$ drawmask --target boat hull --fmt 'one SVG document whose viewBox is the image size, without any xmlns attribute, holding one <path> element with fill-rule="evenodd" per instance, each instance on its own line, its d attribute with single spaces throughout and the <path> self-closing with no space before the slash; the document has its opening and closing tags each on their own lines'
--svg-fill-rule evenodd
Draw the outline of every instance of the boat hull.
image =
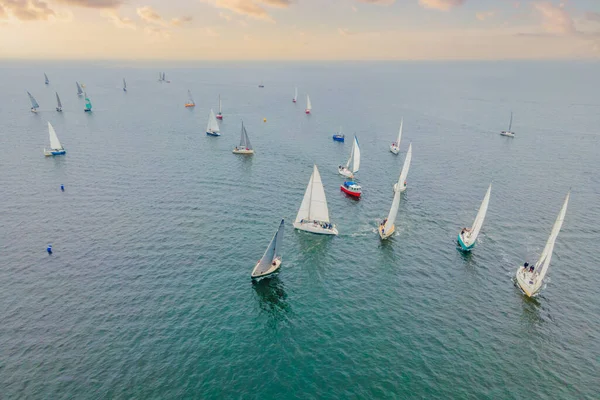
<svg viewBox="0 0 600 400">
<path fill-rule="evenodd" d="M 513 137 L 513 138 L 515 137 L 515 133 L 514 132 L 506 131 L 502 131 L 500 134 L 500 135 L 508 137 Z"/>
<path fill-rule="evenodd" d="M 278 272 L 281 265 L 281 261 L 279 258 L 274 261 L 275 263 L 276 264 L 272 264 L 270 269 L 261 274 L 255 273 L 255 271 L 258 266 L 259 262 L 256 264 L 251 274 L 251 278 L 254 279 L 258 279 L 266 277 Z"/>
<path fill-rule="evenodd" d="M 191 103 L 186 103 L 185 106 L 186 108 L 190 108 L 195 107 L 195 104 Z"/>
<path fill-rule="evenodd" d="M 311 111 L 307 109 L 306 111 L 305 109 L 305 114 L 309 115 L 310 113 L 311 115 Z"/>
<path fill-rule="evenodd" d="M 223 118 L 222 114 L 217 114 L 216 117 L 218 120 L 223 120 Z"/>
<path fill-rule="evenodd" d="M 457 241 L 463 251 L 471 251 L 473 247 L 474 247 L 476 242 L 474 241 L 472 244 L 468 245 L 463 239 L 461 234 L 459 232 L 457 239 Z"/>
<path fill-rule="evenodd" d="M 348 195 L 359 199 L 362 193 L 361 188 L 359 187 L 352 189 L 353 188 L 348 188 L 344 185 L 342 184 L 340 187 L 341 191 Z"/>
<path fill-rule="evenodd" d="M 84 112 L 90 112 L 93 110 L 89 109 L 84 109 Z"/>
<path fill-rule="evenodd" d="M 344 142 L 345 138 L 344 135 L 333 135 L 333 140 L 335 141 Z"/>
<path fill-rule="evenodd" d="M 220 133 L 216 132 L 207 132 L 205 133 L 209 136 L 213 136 L 215 137 L 220 136 Z"/>
<path fill-rule="evenodd" d="M 331 229 L 323 228 L 319 223 L 303 222 L 294 222 L 293 224 L 294 228 L 300 230 L 316 234 L 329 235 L 338 235 L 338 229 L 333 225 Z"/>
<path fill-rule="evenodd" d="M 344 167 L 338 167 L 338 173 L 343 176 L 349 178 L 353 178 L 354 176 L 353 174 L 348 168 Z"/>
<path fill-rule="evenodd" d="M 400 150 L 399 147 L 398 147 L 394 145 L 390 145 L 390 152 L 391 152 L 396 155 L 399 154 Z"/>
<path fill-rule="evenodd" d="M 48 150 L 44 149 L 44 155 L 48 157 L 49 156 L 57 156 L 64 155 L 66 154 L 66 150 Z"/>
<path fill-rule="evenodd" d="M 235 154 L 240 154 L 249 155 L 254 154 L 254 150 L 242 149 L 234 149 L 232 152 Z"/>
<path fill-rule="evenodd" d="M 381 239 L 384 240 L 388 238 L 394 234 L 395 230 L 395 225 L 392 225 L 392 228 L 389 230 L 384 232 L 384 225 L 380 225 L 378 228 L 378 232 L 380 236 Z"/>
<path fill-rule="evenodd" d="M 62 108 L 58 107 L 56 107 L 56 111 L 58 112 L 62 112 Z"/>
<path fill-rule="evenodd" d="M 405 183 L 401 189 L 400 192 L 403 193 L 407 188 L 407 186 L 406 181 Z M 398 185 L 397 183 L 393 185 L 393 189 L 394 193 L 398 190 Z"/>
<path fill-rule="evenodd" d="M 525 269 L 522 265 L 517 271 L 516 276 L 516 280 L 518 285 L 525 295 L 532 297 L 538 293 L 541 286 L 541 284 L 538 284 L 537 281 L 531 280 L 535 274 L 525 270 Z"/>
<path fill-rule="evenodd" d="M 297 100 L 295 99 L 291 100 L 294 102 L 292 103 L 297 103 Z"/>
</svg>

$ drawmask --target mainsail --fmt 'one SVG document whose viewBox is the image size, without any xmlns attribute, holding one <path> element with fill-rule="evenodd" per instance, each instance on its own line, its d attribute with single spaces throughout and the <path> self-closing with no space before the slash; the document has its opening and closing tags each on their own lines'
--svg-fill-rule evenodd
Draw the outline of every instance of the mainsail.
<svg viewBox="0 0 600 400">
<path fill-rule="evenodd" d="M 86 103 L 85 106 L 86 106 L 86 110 L 90 111 L 92 110 L 92 106 L 91 101 L 88 97 L 86 93 L 84 94 Z"/>
<path fill-rule="evenodd" d="M 223 114 L 222 113 L 222 106 L 221 97 L 219 94 L 219 115 Z"/>
<path fill-rule="evenodd" d="M 56 91 L 57 107 L 58 109 L 62 109 L 62 105 L 61 101 L 57 92 Z"/>
<path fill-rule="evenodd" d="M 538 274 L 537 281 L 540 286 L 542 281 L 548 270 L 552 255 L 555 242 L 563 223 L 565 216 L 570 196 L 570 190 L 566 197 L 562 207 L 554 224 L 549 238 L 543 251 L 535 265 L 535 269 Z"/>
<path fill-rule="evenodd" d="M 312 106 L 309 95 L 307 95 L 307 99 L 306 102 L 307 100 L 306 110 L 310 111 L 312 110 Z"/>
<path fill-rule="evenodd" d="M 263 256 L 253 271 L 252 276 L 259 276 L 264 274 L 271 269 L 273 261 L 277 258 L 281 258 L 281 248 L 283 240 L 284 228 L 284 220 L 282 219 L 278 229 L 272 239 Z"/>
<path fill-rule="evenodd" d="M 60 142 L 52 125 L 48 121 L 49 134 L 50 144 L 50 148 L 53 150 L 62 150 L 63 148 Z"/>
<path fill-rule="evenodd" d="M 207 127 L 207 132 L 210 133 L 217 133 L 221 130 L 219 130 L 219 126 L 215 115 L 213 110 L 211 108 L 210 112 Z"/>
<path fill-rule="evenodd" d="M 384 228 L 384 232 L 389 232 L 395 224 L 396 219 L 399 207 L 401 195 L 401 190 L 396 190 L 394 196 L 391 208 L 388 215 Z M 401 188 L 403 184 L 400 179 L 401 175 L 400 175 L 397 186 L 399 188 Z"/>
<path fill-rule="evenodd" d="M 295 94 L 293 99 L 295 103 L 297 101 L 298 93 L 298 89 L 296 86 L 295 90 Z"/>
<path fill-rule="evenodd" d="M 123 91 L 127 91 L 127 86 L 125 78 L 123 78 Z"/>
<path fill-rule="evenodd" d="M 407 178 L 412 158 L 412 143 L 410 143 L 402 169 L 399 181 L 400 186 L 398 186 L 399 189 L 404 187 L 404 184 Z"/>
<path fill-rule="evenodd" d="M 403 117 L 401 120 L 401 124 L 399 130 L 398 137 L 396 143 L 396 147 L 400 147 L 401 140 L 403 128 Z"/>
<path fill-rule="evenodd" d="M 83 91 L 79 83 L 77 81 L 76 83 L 77 89 L 77 93 L 78 95 L 82 95 L 83 93 Z"/>
<path fill-rule="evenodd" d="M 49 84 L 49 80 L 46 74 L 47 73 L 44 73 L 45 83 L 45 84 Z"/>
<path fill-rule="evenodd" d="M 188 89 L 188 94 L 189 104 L 193 104 L 195 105 L 194 99 L 193 99 L 192 95 L 191 90 Z"/>
<path fill-rule="evenodd" d="M 316 165 L 315 165 L 300 208 L 295 221 L 299 223 L 303 220 L 311 221 L 314 220 L 327 223 L 329 222 L 328 208 L 324 190 L 320 175 Z"/>
<path fill-rule="evenodd" d="M 511 132 L 513 119 L 513 113 L 511 110 L 511 115 L 509 125 L 508 132 Z"/>
<path fill-rule="evenodd" d="M 27 90 L 27 93 L 28 95 L 33 109 L 35 109 L 39 108 L 39 105 L 33 96 Z"/>
<path fill-rule="evenodd" d="M 467 241 L 468 241 L 467 245 L 474 243 L 481 229 L 487 212 L 491 191 L 492 185 L 490 184 L 478 212 L 472 227 L 471 228 L 470 235 L 467 236 Z"/>
<path fill-rule="evenodd" d="M 360 148 L 359 146 L 357 137 L 355 135 L 354 139 L 353 146 L 350 157 L 347 162 L 346 166 L 349 170 L 350 168 L 351 163 L 352 165 L 352 173 L 354 173 L 358 172 L 360 165 Z"/>
<path fill-rule="evenodd" d="M 242 127 L 239 148 L 244 148 L 249 150 L 253 149 L 251 144 L 245 127 L 242 121 Z"/>
</svg>

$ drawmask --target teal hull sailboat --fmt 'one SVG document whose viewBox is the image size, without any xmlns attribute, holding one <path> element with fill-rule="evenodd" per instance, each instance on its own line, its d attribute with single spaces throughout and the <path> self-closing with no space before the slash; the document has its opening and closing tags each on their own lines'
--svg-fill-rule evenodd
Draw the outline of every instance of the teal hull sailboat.
<svg viewBox="0 0 600 400">
<path fill-rule="evenodd" d="M 86 112 L 91 112 L 92 110 L 92 105 L 90 100 L 86 93 L 84 93 L 85 100 L 86 102 L 84 110 Z"/>
</svg>

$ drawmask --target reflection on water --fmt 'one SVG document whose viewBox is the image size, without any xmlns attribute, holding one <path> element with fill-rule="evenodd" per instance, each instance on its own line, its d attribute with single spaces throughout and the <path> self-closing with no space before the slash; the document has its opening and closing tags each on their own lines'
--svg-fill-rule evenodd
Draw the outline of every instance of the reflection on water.
<svg viewBox="0 0 600 400">
<path fill-rule="evenodd" d="M 283 318 L 283 316 L 286 312 L 290 311 L 290 307 L 286 300 L 287 298 L 283 282 L 280 280 L 278 275 L 274 275 L 257 281 L 252 281 L 253 288 L 258 296 L 260 308 L 278 319 Z"/>
</svg>

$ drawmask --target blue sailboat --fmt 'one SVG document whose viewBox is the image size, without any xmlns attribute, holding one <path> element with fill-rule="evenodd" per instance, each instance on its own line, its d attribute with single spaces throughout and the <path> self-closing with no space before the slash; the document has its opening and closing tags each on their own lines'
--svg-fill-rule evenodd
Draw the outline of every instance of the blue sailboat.
<svg viewBox="0 0 600 400">
<path fill-rule="evenodd" d="M 37 109 L 39 108 L 39 105 L 36 100 L 31 94 L 31 93 L 27 91 L 31 104 L 31 112 L 37 113 Z"/>
<path fill-rule="evenodd" d="M 84 93 L 85 99 L 86 102 L 84 111 L 87 112 L 91 112 L 92 110 L 92 105 L 90 100 L 87 95 L 87 93 Z"/>
</svg>

